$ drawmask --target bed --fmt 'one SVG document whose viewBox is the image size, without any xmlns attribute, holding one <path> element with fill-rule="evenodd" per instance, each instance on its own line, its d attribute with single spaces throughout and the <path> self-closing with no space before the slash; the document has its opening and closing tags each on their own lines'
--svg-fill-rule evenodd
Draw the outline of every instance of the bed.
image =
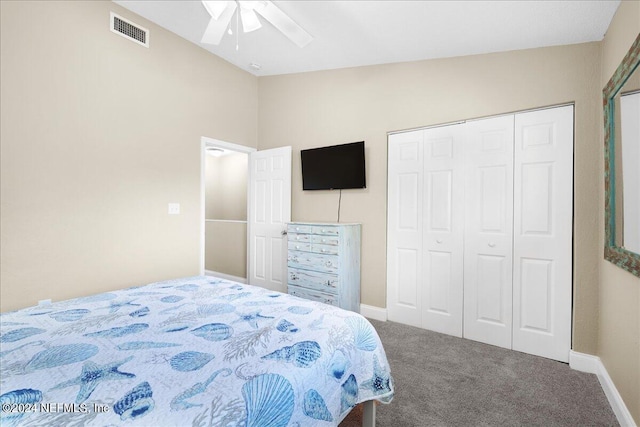
<svg viewBox="0 0 640 427">
<path fill-rule="evenodd" d="M 393 382 L 383 347 L 375 330 L 365 318 L 356 313 L 269 290 L 211 277 L 194 277 L 162 282 L 4 313 L 0 317 L 0 383 L 2 410 L 0 422 L 3 426 L 99 425 L 208 426 L 336 426 L 358 403 L 376 401 L 387 403 L 393 398 Z M 371 419 L 373 404 L 369 403 L 365 418 Z"/>
</svg>

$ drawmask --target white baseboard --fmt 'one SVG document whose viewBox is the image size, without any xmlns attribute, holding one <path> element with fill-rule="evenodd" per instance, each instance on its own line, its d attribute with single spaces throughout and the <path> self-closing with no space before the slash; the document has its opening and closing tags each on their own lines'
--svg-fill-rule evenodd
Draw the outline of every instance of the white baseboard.
<svg viewBox="0 0 640 427">
<path fill-rule="evenodd" d="M 243 284 L 247 284 L 247 279 L 245 278 L 230 275 L 223 273 L 217 272 L 215 271 L 205 270 L 205 275 L 228 280 L 238 282 Z"/>
<path fill-rule="evenodd" d="M 637 427 L 630 413 L 600 358 L 596 356 L 570 351 L 569 359 L 570 367 L 576 370 L 596 374 L 606 396 L 619 423 L 623 427 Z"/>
<path fill-rule="evenodd" d="M 365 317 L 368 318 L 380 321 L 387 321 L 387 311 L 385 308 L 381 308 L 369 305 L 361 304 L 360 307 L 360 314 Z"/>
<path fill-rule="evenodd" d="M 601 363 L 599 357 L 587 354 L 576 352 L 570 349 L 569 358 L 569 364 L 572 369 L 580 371 L 589 373 L 598 374 Z"/>
</svg>

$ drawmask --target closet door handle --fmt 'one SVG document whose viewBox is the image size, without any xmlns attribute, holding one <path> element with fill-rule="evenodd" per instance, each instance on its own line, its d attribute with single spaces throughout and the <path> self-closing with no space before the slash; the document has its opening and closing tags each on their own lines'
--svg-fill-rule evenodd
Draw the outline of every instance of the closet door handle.
<svg viewBox="0 0 640 427">
<path fill-rule="evenodd" d="M 494 246 L 495 248 L 496 244 L 492 242 L 490 242 L 489 241 L 488 246 L 493 248 Z"/>
</svg>

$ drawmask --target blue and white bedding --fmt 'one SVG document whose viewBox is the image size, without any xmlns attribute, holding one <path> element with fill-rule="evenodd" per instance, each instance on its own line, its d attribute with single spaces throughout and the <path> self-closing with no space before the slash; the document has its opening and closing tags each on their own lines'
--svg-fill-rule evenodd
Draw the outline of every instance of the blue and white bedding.
<svg viewBox="0 0 640 427">
<path fill-rule="evenodd" d="M 352 407 L 361 402 L 374 399 L 387 403 L 393 398 L 393 386 L 388 363 L 378 335 L 368 321 L 356 313 L 264 289 L 208 277 L 196 277 L 158 283 L 1 314 L 0 320 L 0 385 L 2 409 L 0 421 L 1 426 L 104 425 L 285 426 L 335 426 Z"/>
</svg>

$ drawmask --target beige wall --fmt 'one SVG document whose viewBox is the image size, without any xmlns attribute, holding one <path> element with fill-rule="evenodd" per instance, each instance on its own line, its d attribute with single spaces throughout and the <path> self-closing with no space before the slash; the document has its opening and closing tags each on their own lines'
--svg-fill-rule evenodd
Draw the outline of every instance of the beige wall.
<svg viewBox="0 0 640 427">
<path fill-rule="evenodd" d="M 244 153 L 236 153 L 218 157 L 207 155 L 205 163 L 205 218 L 210 219 L 247 221 L 247 188 L 248 166 L 248 155 Z"/>
<path fill-rule="evenodd" d="M 205 229 L 205 269 L 209 271 L 221 273 L 242 278 L 247 278 L 247 224 L 235 222 L 207 222 Z"/>
<path fill-rule="evenodd" d="M 362 222 L 362 303 L 380 307 L 386 307 L 386 194 L 387 132 L 575 101 L 575 207 L 574 244 L 574 316 L 573 349 L 595 355 L 597 344 L 598 268 L 601 252 L 598 230 L 601 221 L 594 213 L 600 210 L 600 200 L 593 196 L 593 189 L 603 185 L 598 172 L 602 155 L 600 142 L 601 104 L 598 96 L 600 48 L 598 43 L 584 44 L 464 57 L 259 78 L 259 149 L 286 145 L 293 145 L 292 220 L 336 221 L 337 192 L 321 191 L 305 192 L 301 191 L 300 149 L 361 140 L 366 140 L 367 189 L 343 191 L 341 222 Z"/>
<path fill-rule="evenodd" d="M 248 155 L 244 153 L 237 153 L 219 157 L 207 156 L 205 163 L 205 215 L 207 220 L 220 220 L 215 222 L 207 221 L 205 229 L 205 269 L 238 277 L 246 278 L 247 238 L 247 197 Z"/>
<path fill-rule="evenodd" d="M 640 425 L 640 279 L 606 261 L 600 256 L 600 289 L 598 354 L 637 424 Z M 633 42 L 640 32 L 640 2 L 623 1 L 613 19 L 602 44 L 602 71 L 599 88 L 604 87 L 613 74 Z M 602 202 L 599 207 L 600 232 L 599 249 L 604 247 L 604 210 Z M 604 200 L 603 185 L 600 181 L 600 199 Z M 603 173 L 604 163 L 601 159 L 599 167 L 601 177 Z M 603 126 L 601 117 L 601 140 L 603 140 Z"/>
<path fill-rule="evenodd" d="M 1 1 L 0 6 L 1 97 L 0 288 L 1 312 L 35 304 L 40 299 L 64 299 L 168 278 L 198 274 L 200 231 L 200 137 L 204 136 L 255 147 L 257 143 L 257 78 L 111 2 L 15 2 Z M 113 11 L 151 30 L 149 48 L 144 48 L 109 31 L 109 12 Z M 181 215 L 167 215 L 168 202 L 181 203 Z"/>
</svg>

